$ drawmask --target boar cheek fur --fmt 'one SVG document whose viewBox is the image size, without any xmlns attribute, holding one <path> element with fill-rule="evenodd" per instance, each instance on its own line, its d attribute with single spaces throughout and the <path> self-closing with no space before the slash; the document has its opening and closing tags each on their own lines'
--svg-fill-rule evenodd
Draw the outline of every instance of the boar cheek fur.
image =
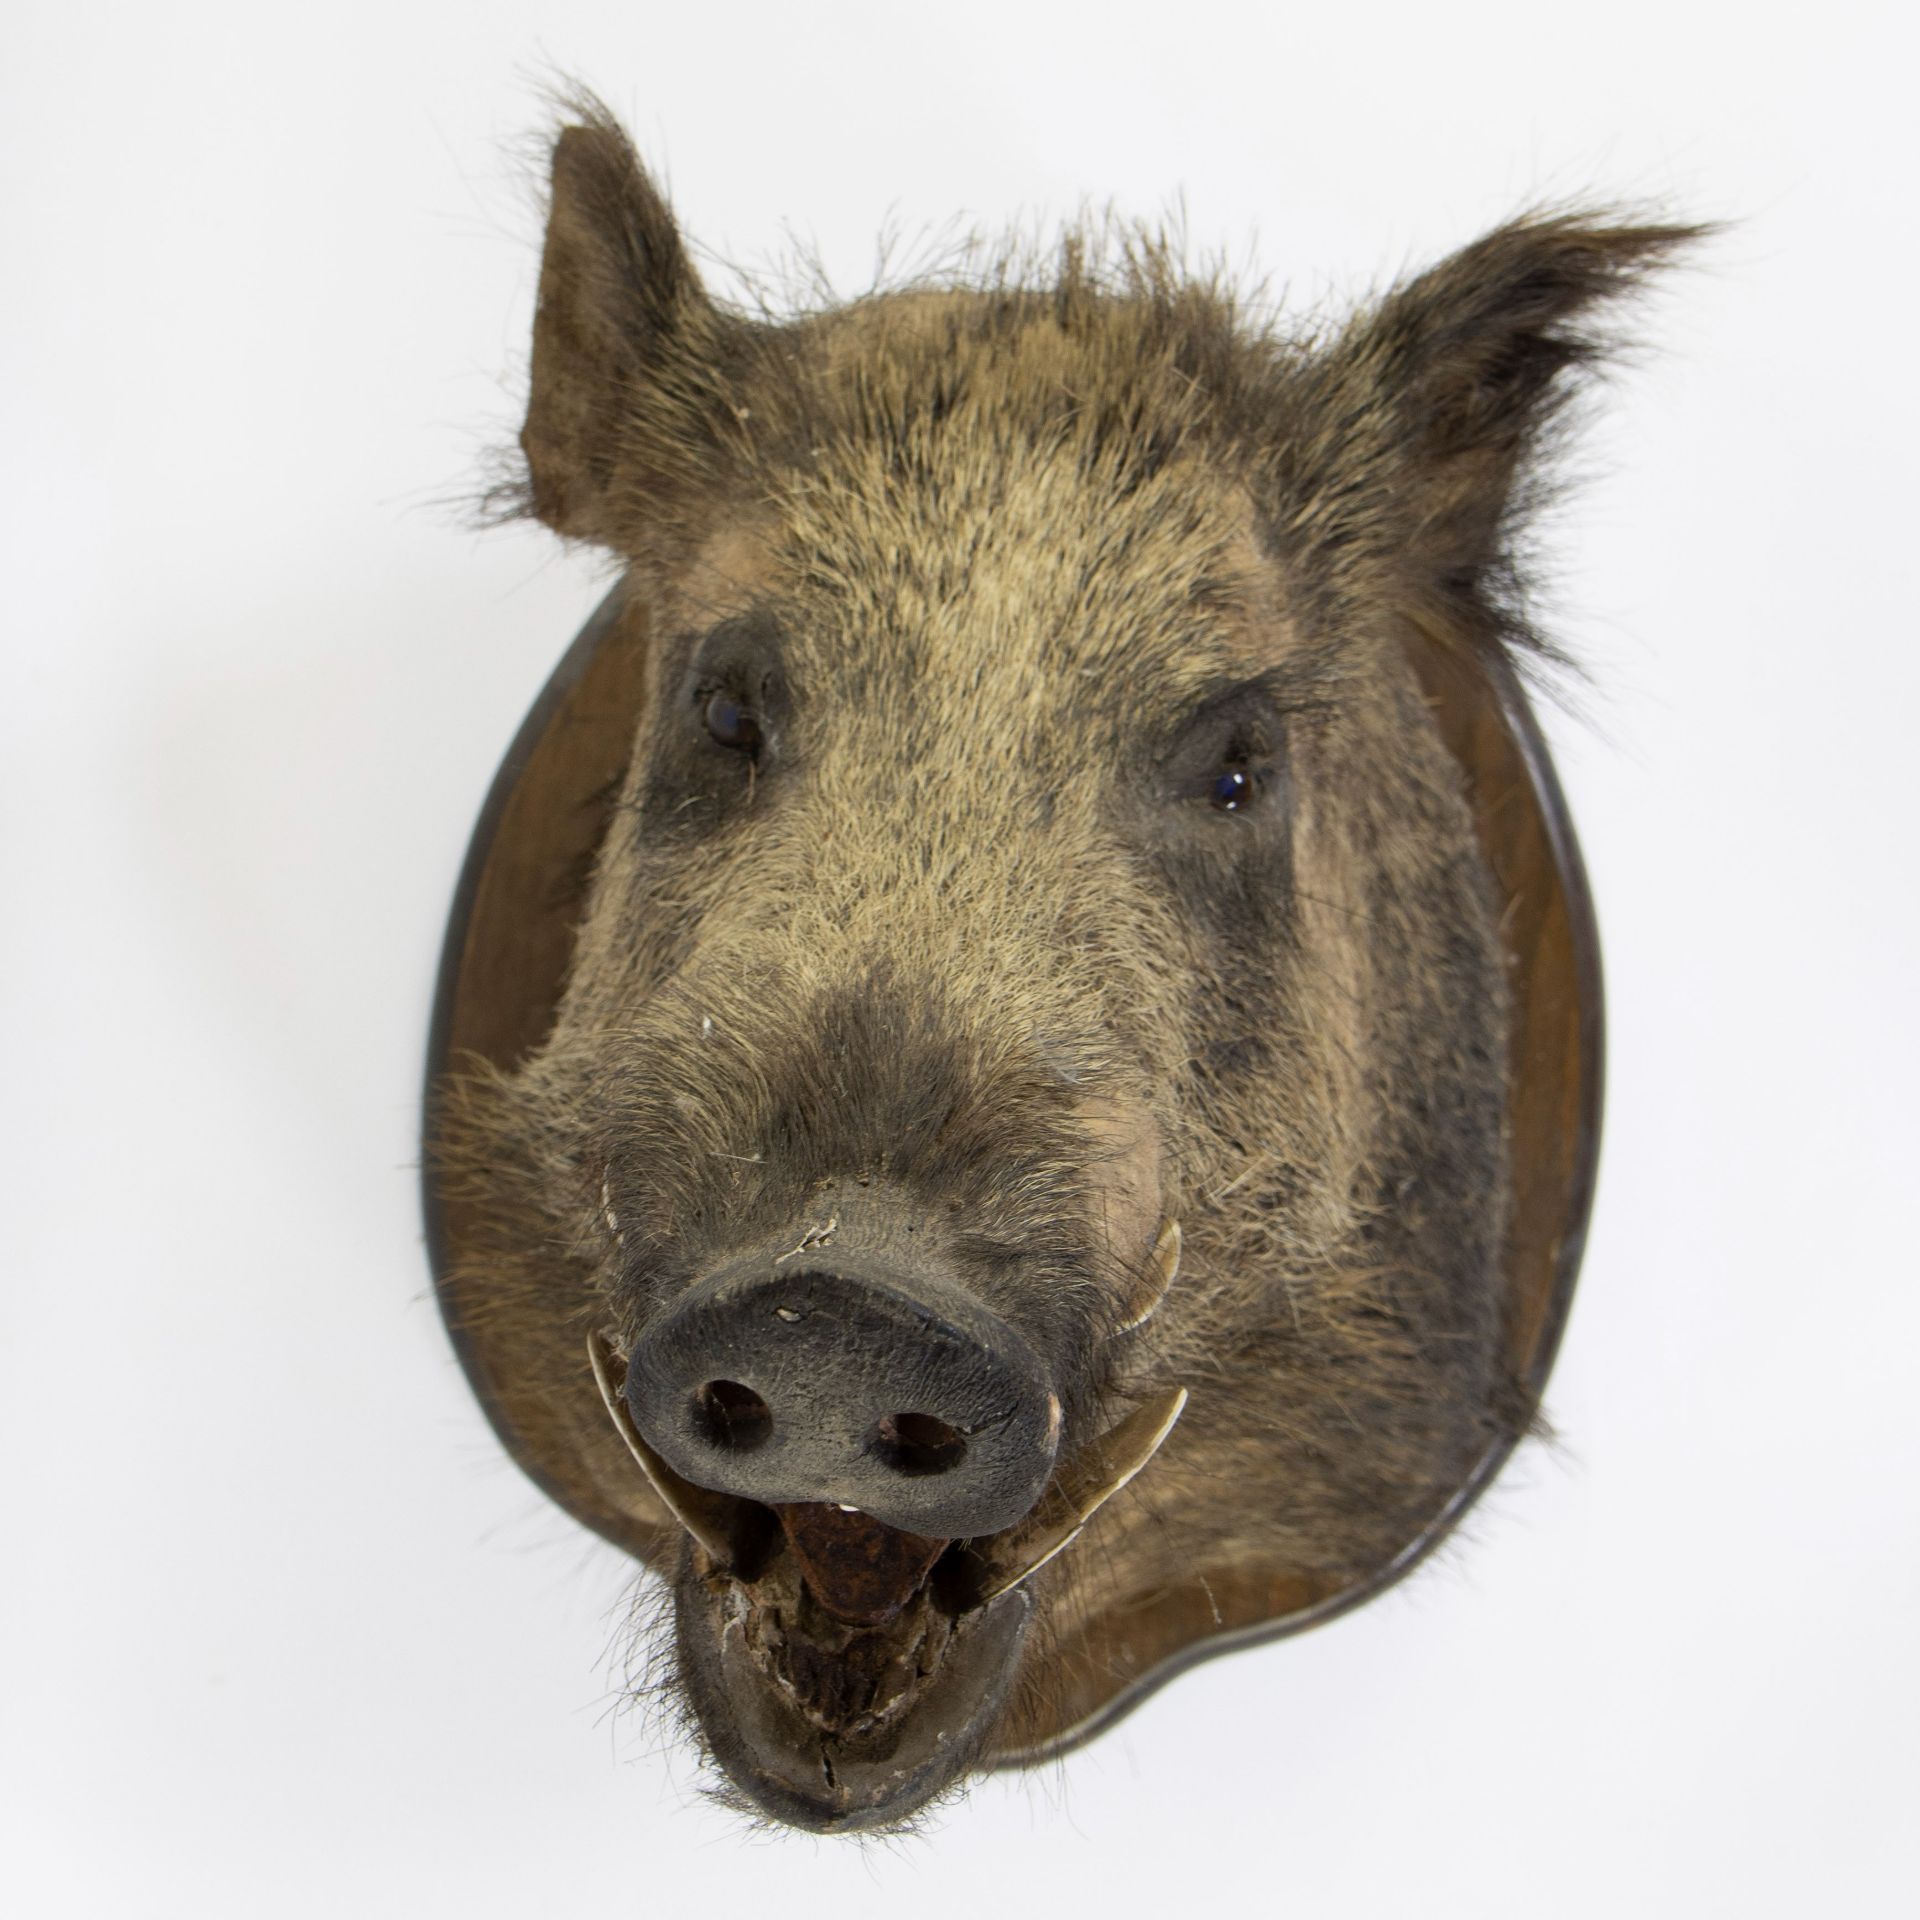
<svg viewBox="0 0 1920 1920">
<path fill-rule="evenodd" d="M 501 502 L 619 553 L 650 610 L 653 685 L 551 1036 L 510 1072 L 475 1072 L 449 1089 L 440 1152 L 482 1222 L 456 1293 L 466 1314 L 524 1328 L 529 1356 L 571 1354 L 591 1327 L 628 1341 L 708 1260 L 807 1214 L 820 1195 L 871 1180 L 921 1201 L 987 1291 L 1017 1299 L 1084 1393 L 1066 1415 L 1083 1432 L 1114 1404 L 1174 1385 L 1194 1396 L 1162 1458 L 1043 1575 L 1019 1686 L 1044 1691 L 1051 1647 L 1097 1608 L 1203 1565 L 1285 1566 L 1330 1586 L 1374 1570 L 1441 1509 L 1491 1442 L 1534 1412 L 1506 1366 L 1499 1268 L 1508 1202 L 1504 1091 L 1508 1001 L 1490 877 L 1409 652 L 1540 648 L 1519 617 L 1512 550 L 1566 403 L 1605 345 L 1592 316 L 1691 235 L 1554 214 L 1517 221 L 1338 328 L 1288 340 L 1248 323 L 1225 285 L 1188 283 L 1149 238 L 1072 236 L 1046 275 L 1012 252 L 963 285 L 909 288 L 779 324 L 709 303 L 666 211 L 613 125 L 589 106 L 559 141 L 522 486 Z M 1278 717 L 1271 788 L 1257 821 L 1181 812 L 1163 785 L 1165 727 L 1226 679 L 1266 684 Z M 735 623 L 793 696 L 779 763 L 743 782 L 690 728 L 685 679 L 701 638 Z M 1186 1232 L 1182 1275 L 1144 1335 L 1116 1343 L 1136 1236 L 1101 1232 L 1144 1126 L 1157 1202 Z"/>
</svg>

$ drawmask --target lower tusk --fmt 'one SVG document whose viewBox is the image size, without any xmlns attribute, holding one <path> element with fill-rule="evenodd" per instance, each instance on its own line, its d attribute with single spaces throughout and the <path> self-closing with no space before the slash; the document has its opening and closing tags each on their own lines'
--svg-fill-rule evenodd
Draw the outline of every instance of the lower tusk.
<svg viewBox="0 0 1920 1920">
<path fill-rule="evenodd" d="M 1179 1269 L 1182 1249 L 1182 1233 L 1178 1222 L 1168 1218 L 1164 1223 L 1148 1259 L 1130 1316 L 1115 1330 L 1120 1333 L 1130 1332 L 1145 1324 L 1151 1317 L 1172 1285 Z"/>
<path fill-rule="evenodd" d="M 973 1544 L 971 1551 L 988 1562 L 978 1601 L 983 1605 L 1017 1587 L 1071 1543 L 1095 1512 L 1146 1467 L 1178 1422 L 1189 1396 L 1184 1388 L 1176 1388 L 1145 1403 L 1067 1461 L 1032 1514 L 1003 1533 Z"/>
<path fill-rule="evenodd" d="M 656 1495 L 717 1566 L 730 1569 L 737 1561 L 732 1520 L 738 1504 L 725 1495 L 692 1484 L 674 1472 L 646 1443 L 635 1426 L 617 1379 L 617 1356 L 599 1335 L 589 1335 L 588 1352 L 596 1384 L 614 1424 Z"/>
</svg>

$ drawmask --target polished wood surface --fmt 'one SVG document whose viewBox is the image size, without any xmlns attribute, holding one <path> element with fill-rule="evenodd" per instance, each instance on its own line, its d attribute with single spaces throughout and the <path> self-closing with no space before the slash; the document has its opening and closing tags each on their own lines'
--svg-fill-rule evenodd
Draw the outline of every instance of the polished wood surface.
<svg viewBox="0 0 1920 1920">
<path fill-rule="evenodd" d="M 447 1076 L 479 1060 L 510 1068 L 545 1038 L 561 996 L 592 869 L 628 759 L 645 696 L 644 613 L 615 587 L 568 649 L 528 714 L 495 776 L 469 844 L 445 936 L 429 1039 L 422 1166 L 428 1250 L 444 1320 L 467 1377 L 503 1445 L 544 1492 L 582 1521 L 645 1561 L 663 1565 L 676 1531 L 637 1486 L 602 1411 L 581 1331 L 559 1319 L 533 1335 L 545 1348 L 530 1366 L 525 1326 L 490 1313 L 488 1301 L 466 1297 L 462 1256 L 476 1244 L 476 1221 L 455 1183 L 436 1177 L 437 1094 Z M 577 1377 L 574 1392 L 557 1402 L 549 1383 Z"/>
</svg>

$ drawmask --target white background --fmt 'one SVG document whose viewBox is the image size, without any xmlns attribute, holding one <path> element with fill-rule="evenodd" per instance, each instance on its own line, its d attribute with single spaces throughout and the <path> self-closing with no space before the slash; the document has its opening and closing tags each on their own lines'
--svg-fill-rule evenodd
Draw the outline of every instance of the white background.
<svg viewBox="0 0 1920 1920">
<path fill-rule="evenodd" d="M 1645 4 L 942 6 L 387 4 L 13 7 L 0 60 L 0 980 L 0 1260 L 0 1905 L 20 1916 L 886 1914 L 1726 1915 L 1913 1912 L 1920 1749 L 1915 817 L 1915 31 L 1902 7 Z M 888 1849 L 747 1836 L 613 1699 L 625 1568 L 538 1497 L 495 1446 L 453 1363 L 429 1294 L 415 1207 L 416 1085 L 438 939 L 463 842 L 499 751 L 602 579 L 538 530 L 467 532 L 456 501 L 516 416 L 538 241 L 524 154 L 545 70 L 591 81 L 627 119 L 708 248 L 762 264 L 796 234 L 858 288 L 880 230 L 1185 202 L 1195 240 L 1257 257 L 1307 305 L 1439 255 L 1543 192 L 1647 198 L 1740 224 L 1645 312 L 1649 353 L 1612 392 L 1557 546 L 1558 633 L 1594 670 L 1584 719 L 1551 722 L 1594 872 L 1610 970 L 1613 1066 L 1600 1209 L 1552 1404 L 1564 1446 L 1524 1456 L 1441 1565 L 1336 1627 L 1191 1673 L 1063 1769 L 983 1783 L 925 1839 Z"/>
</svg>

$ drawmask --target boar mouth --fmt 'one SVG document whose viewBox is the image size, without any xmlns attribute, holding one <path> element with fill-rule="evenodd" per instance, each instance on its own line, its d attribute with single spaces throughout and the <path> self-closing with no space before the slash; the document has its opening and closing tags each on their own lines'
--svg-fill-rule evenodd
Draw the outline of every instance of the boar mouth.
<svg viewBox="0 0 1920 1920">
<path fill-rule="evenodd" d="M 685 1554 L 674 1592 L 681 1676 L 714 1758 L 747 1801 L 783 1822 L 818 1832 L 849 1832 L 897 1826 L 970 1766 L 1001 1714 L 1030 1618 L 1029 1590 L 1012 1590 L 975 1609 L 960 1606 L 945 1577 L 925 1577 L 885 1621 L 863 1626 L 838 1617 L 779 1527 L 762 1562 L 736 1572 L 714 1566 L 696 1545 Z M 948 1544 L 936 1559 L 959 1554 Z"/>
<path fill-rule="evenodd" d="M 593 1371 L 609 1413 L 654 1491 L 688 1536 L 673 1589 L 680 1672 L 702 1731 L 722 1769 L 751 1803 L 781 1821 L 819 1832 L 854 1832 L 898 1825 L 967 1769 L 987 1742 L 1006 1702 L 1032 1613 L 1031 1577 L 1069 1546 L 1099 1508 L 1146 1467 L 1178 1421 L 1188 1395 L 1180 1388 L 1148 1400 L 1063 1462 L 1029 1513 L 996 1535 L 946 1541 L 909 1533 L 851 1508 L 825 1503 L 767 1505 L 698 1486 L 676 1473 L 639 1435 L 619 1384 L 623 1370 L 611 1349 L 597 1336 L 588 1342 Z"/>
</svg>

